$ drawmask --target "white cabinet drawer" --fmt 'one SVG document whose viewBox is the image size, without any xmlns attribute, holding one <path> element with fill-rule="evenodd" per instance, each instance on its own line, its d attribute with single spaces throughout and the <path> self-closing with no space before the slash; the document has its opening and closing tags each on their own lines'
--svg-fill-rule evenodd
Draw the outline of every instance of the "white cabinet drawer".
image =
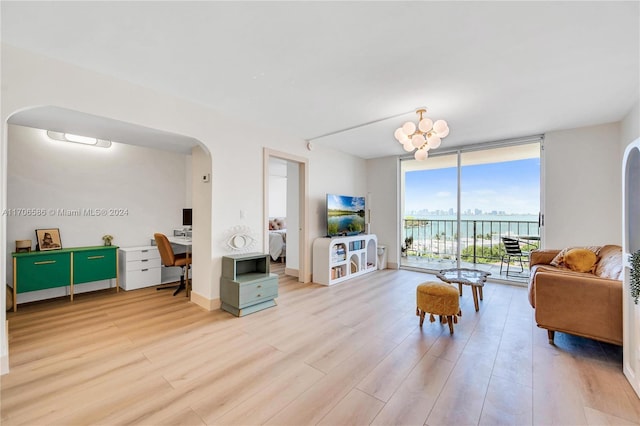
<svg viewBox="0 0 640 426">
<path fill-rule="evenodd" d="M 138 271 L 143 269 L 156 268 L 161 267 L 161 262 L 160 258 L 154 258 L 150 259 L 146 259 L 127 261 L 126 264 L 126 271 Z"/>
<path fill-rule="evenodd" d="M 118 263 L 120 282 L 120 286 L 126 290 L 132 290 L 161 284 L 161 269 L 162 269 L 160 256 L 157 247 L 149 246 L 138 246 L 136 247 L 120 247 L 119 252 L 119 263 Z"/>
<path fill-rule="evenodd" d="M 160 259 L 160 255 L 158 249 L 154 247 L 150 247 L 131 251 L 127 251 L 125 256 L 127 262 L 139 260 Z"/>
<path fill-rule="evenodd" d="M 126 290 L 132 290 L 161 284 L 161 267 L 155 267 L 153 268 L 147 268 L 139 270 L 134 270 L 128 271 L 122 280 L 121 287 Z"/>
</svg>

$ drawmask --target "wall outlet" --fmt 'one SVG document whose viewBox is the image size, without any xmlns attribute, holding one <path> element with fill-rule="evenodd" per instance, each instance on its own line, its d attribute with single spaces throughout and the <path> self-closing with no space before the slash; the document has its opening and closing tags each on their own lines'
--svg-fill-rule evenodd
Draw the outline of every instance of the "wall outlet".
<svg viewBox="0 0 640 426">
<path fill-rule="evenodd" d="M 210 174 L 205 174 L 204 176 L 203 174 L 201 179 L 203 183 L 209 182 L 210 180 Z"/>
</svg>

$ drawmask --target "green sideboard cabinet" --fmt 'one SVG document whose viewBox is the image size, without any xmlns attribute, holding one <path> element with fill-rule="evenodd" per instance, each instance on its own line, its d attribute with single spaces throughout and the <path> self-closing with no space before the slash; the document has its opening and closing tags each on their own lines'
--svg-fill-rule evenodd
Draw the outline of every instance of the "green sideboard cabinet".
<svg viewBox="0 0 640 426">
<path fill-rule="evenodd" d="M 74 291 L 74 285 L 79 284 L 115 278 L 116 282 L 116 291 L 119 291 L 117 246 L 94 246 L 92 247 L 80 247 L 56 250 L 21 253 L 12 253 L 13 259 L 13 311 L 17 311 L 17 294 L 22 293 L 53 288 L 70 286 L 70 300 L 73 301 Z"/>
<path fill-rule="evenodd" d="M 269 254 L 254 253 L 226 256 L 222 257 L 221 296 L 221 309 L 231 313 L 236 316 L 244 316 L 276 305 L 275 299 L 278 295 L 278 275 L 270 273 Z"/>
</svg>

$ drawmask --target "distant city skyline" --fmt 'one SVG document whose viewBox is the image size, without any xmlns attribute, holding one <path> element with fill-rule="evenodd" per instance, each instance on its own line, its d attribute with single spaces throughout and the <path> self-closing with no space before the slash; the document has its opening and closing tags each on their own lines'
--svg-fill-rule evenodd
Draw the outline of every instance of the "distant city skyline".
<svg viewBox="0 0 640 426">
<path fill-rule="evenodd" d="M 510 214 L 537 215 L 540 209 L 540 158 L 527 159 L 504 162 L 463 166 L 461 172 L 461 212 L 468 215 L 489 214 Z M 455 167 L 414 171 L 407 172 L 405 176 L 405 215 L 417 215 L 421 211 L 436 215 L 455 213 L 457 204 L 457 171 Z"/>
</svg>

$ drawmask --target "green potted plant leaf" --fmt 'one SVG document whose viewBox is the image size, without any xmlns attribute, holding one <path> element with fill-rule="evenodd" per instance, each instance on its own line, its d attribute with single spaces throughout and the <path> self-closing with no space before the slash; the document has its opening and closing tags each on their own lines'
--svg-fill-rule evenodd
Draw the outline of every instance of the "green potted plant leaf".
<svg viewBox="0 0 640 426">
<path fill-rule="evenodd" d="M 633 299 L 635 304 L 638 304 L 638 300 L 640 296 L 640 250 L 639 250 L 632 254 L 631 254 L 629 259 L 631 267 L 630 280 L 630 284 L 631 296 Z"/>
<path fill-rule="evenodd" d="M 113 244 L 111 243 L 114 237 L 110 235 L 106 234 L 108 235 L 104 235 L 102 238 L 104 242 L 104 246 L 110 246 Z"/>
<path fill-rule="evenodd" d="M 404 258 L 407 254 L 407 252 L 409 248 L 413 245 L 413 238 L 412 236 L 410 237 L 406 237 L 404 241 L 404 245 L 401 246 L 401 254 Z"/>
</svg>

